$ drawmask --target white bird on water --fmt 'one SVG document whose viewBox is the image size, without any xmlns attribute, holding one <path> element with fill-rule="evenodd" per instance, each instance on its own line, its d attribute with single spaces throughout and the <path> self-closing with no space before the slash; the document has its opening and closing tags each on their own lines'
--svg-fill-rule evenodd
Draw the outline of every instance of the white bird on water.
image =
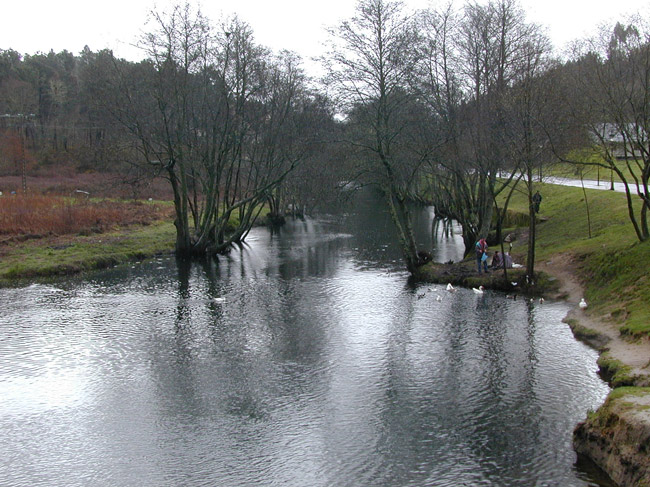
<svg viewBox="0 0 650 487">
<path fill-rule="evenodd" d="M 218 303 L 223 303 L 225 302 L 225 298 L 223 297 L 215 297 L 213 300 L 213 302 Z"/>
<path fill-rule="evenodd" d="M 446 290 L 450 292 L 454 292 L 455 290 L 455 289 L 450 282 L 449 284 L 448 282 L 446 289 Z"/>
<path fill-rule="evenodd" d="M 440 295 L 436 295 L 436 301 L 440 302 L 441 300 L 442 302 L 442 297 Z"/>
<path fill-rule="evenodd" d="M 474 292 L 474 293 L 479 294 L 483 294 L 484 290 L 484 288 L 481 284 L 478 289 L 476 288 L 472 288 Z"/>
<path fill-rule="evenodd" d="M 587 304 L 584 298 L 582 298 L 579 304 L 579 307 L 582 309 L 586 309 L 588 305 Z"/>
</svg>

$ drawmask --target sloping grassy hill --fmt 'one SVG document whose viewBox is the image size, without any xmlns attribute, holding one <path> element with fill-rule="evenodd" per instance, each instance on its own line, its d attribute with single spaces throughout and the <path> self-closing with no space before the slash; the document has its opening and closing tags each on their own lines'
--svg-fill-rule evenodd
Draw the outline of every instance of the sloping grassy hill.
<svg viewBox="0 0 650 487">
<path fill-rule="evenodd" d="M 586 291 L 585 296 L 590 305 L 590 311 L 597 314 L 610 315 L 621 327 L 621 332 L 636 336 L 650 335 L 650 293 L 649 287 L 650 242 L 639 242 L 629 219 L 625 194 L 603 190 L 586 190 L 586 199 L 582 189 L 540 183 L 538 187 L 543 197 L 539 216 L 542 221 L 537 228 L 537 261 L 550 260 L 559 253 L 568 254 L 574 262 Z M 511 202 L 511 210 L 527 213 L 527 201 L 524 195 L 516 194 Z M 519 241 L 517 246 L 512 250 L 516 253 L 525 254 L 525 242 Z"/>
</svg>

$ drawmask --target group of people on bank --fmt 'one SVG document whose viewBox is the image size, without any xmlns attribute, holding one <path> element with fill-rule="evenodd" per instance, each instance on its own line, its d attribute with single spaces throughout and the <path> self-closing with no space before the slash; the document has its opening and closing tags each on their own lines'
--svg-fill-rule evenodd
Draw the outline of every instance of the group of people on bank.
<svg viewBox="0 0 650 487">
<path fill-rule="evenodd" d="M 488 249 L 488 245 L 485 239 L 481 238 L 476 243 L 476 256 L 478 272 L 480 275 L 484 270 L 485 274 L 489 272 L 488 263 L 489 256 L 487 251 Z M 497 250 L 495 252 L 489 267 L 494 270 L 504 268 L 513 268 L 513 262 L 512 258 L 508 252 L 501 252 Z M 509 240 L 507 236 L 505 240 Z"/>
<path fill-rule="evenodd" d="M 487 252 L 488 248 L 488 245 L 485 238 L 481 238 L 475 244 L 478 273 L 481 274 L 483 270 L 485 273 L 489 273 L 488 264 L 489 257 Z M 496 251 L 492 259 L 490 266 L 492 269 L 513 268 L 513 263 L 512 258 L 508 252 L 504 252 Z M 538 190 L 531 198 L 531 208 L 535 213 L 539 212 L 542 199 L 541 195 Z M 509 249 L 512 250 L 512 239 L 510 234 L 503 240 L 507 243 L 509 243 Z"/>
</svg>

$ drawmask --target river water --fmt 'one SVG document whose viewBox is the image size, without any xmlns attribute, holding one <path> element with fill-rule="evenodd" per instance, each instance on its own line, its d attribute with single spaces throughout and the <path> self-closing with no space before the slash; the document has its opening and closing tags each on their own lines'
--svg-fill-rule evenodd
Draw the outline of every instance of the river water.
<svg viewBox="0 0 650 487">
<path fill-rule="evenodd" d="M 532 303 L 488 291 L 481 295 L 462 289 L 450 294 L 438 285 L 409 286 L 392 242 L 392 226 L 370 195 L 360 195 L 346 215 L 292 222 L 278 232 L 255 228 L 247 245 L 214 262 L 188 263 L 165 257 L 58 282 L 0 291 L 0 486 L 565 486 L 611 485 L 575 456 L 571 444 L 572 427 L 603 402 L 609 388 L 597 377 L 596 353 L 575 340 L 562 321 L 568 305 L 558 302 Z M 463 254 L 459 235 L 430 232 L 431 210 L 419 209 L 420 238 L 439 261 L 456 260 Z"/>
</svg>

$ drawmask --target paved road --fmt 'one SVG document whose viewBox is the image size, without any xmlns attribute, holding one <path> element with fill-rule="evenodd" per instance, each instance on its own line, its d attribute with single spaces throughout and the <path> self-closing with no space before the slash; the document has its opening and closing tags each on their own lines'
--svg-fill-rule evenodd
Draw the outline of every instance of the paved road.
<svg viewBox="0 0 650 487">
<path fill-rule="evenodd" d="M 546 183 L 569 186 L 582 187 L 582 184 L 580 180 L 557 177 L 547 177 L 542 180 Z M 610 190 L 612 184 L 608 181 L 600 181 L 600 183 L 595 180 L 583 180 L 584 187 L 590 189 Z M 625 189 L 624 184 L 619 182 L 614 182 L 614 191 L 624 193 Z M 637 189 L 635 185 L 631 184 L 630 189 L 633 194 L 637 194 Z"/>
</svg>

